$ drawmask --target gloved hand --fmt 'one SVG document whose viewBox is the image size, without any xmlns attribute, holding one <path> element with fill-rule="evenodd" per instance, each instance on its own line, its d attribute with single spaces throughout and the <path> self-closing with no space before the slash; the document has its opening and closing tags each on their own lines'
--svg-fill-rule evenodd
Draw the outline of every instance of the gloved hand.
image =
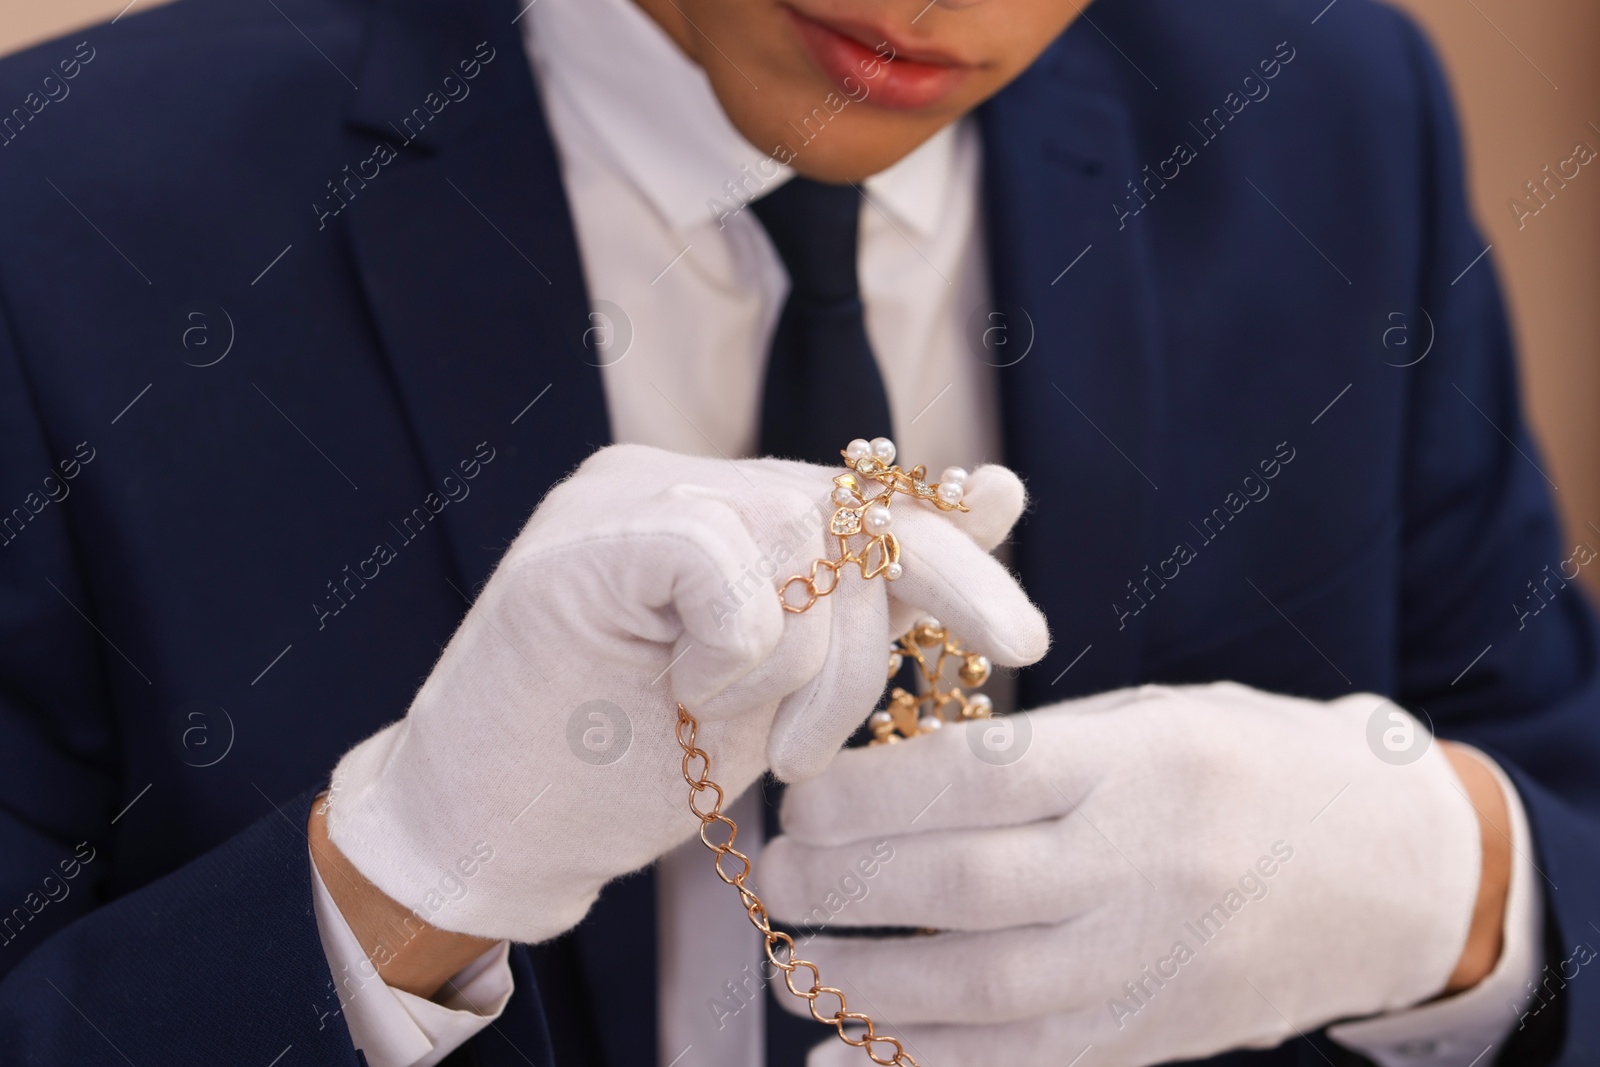
<svg viewBox="0 0 1600 1067">
<path fill-rule="evenodd" d="M 1369 720 L 1380 707 L 1426 738 L 1425 728 L 1383 698 L 1367 694 L 1319 703 L 1219 685 L 1121 690 L 1028 713 L 1032 737 L 1020 758 L 994 743 L 999 720 L 979 720 L 892 746 L 844 751 L 822 776 L 787 791 L 783 811 L 785 835 L 766 846 L 753 879 L 774 918 L 802 926 L 869 844 L 887 840 L 893 856 L 833 923 L 937 928 L 943 933 L 894 939 L 813 938 L 797 951 L 902 1041 L 921 1064 L 1064 1067 L 1091 1045 L 1095 1067 L 1187 1060 L 1238 1047 L 1269 1047 L 1334 1020 L 1409 1007 L 1441 991 L 1466 941 L 1479 879 L 1480 841 L 1477 817 L 1439 745 L 1406 766 L 1383 761 L 1369 745 Z M 862 1055 L 835 1040 L 812 1051 L 809 1065 L 854 1064 Z"/>
<path fill-rule="evenodd" d="M 736 796 L 769 767 L 791 781 L 816 774 L 868 713 L 885 683 L 892 601 L 938 612 L 1003 664 L 1031 663 L 1049 643 L 1043 618 L 986 549 L 1004 537 L 1024 505 L 1021 484 L 1005 468 L 980 468 L 965 483 L 970 514 L 944 513 L 904 496 L 891 509 L 902 546 L 903 576 L 891 584 L 847 571 L 835 591 L 801 615 L 783 612 L 775 589 L 837 544 L 823 541 L 836 469 L 778 460 L 731 461 L 678 455 L 641 446 L 616 446 L 597 453 L 548 494 L 507 552 L 403 718 L 356 746 L 337 765 L 328 807 L 328 837 L 384 893 L 445 931 L 537 943 L 579 922 L 606 881 L 647 864 L 694 832 L 675 734 L 678 701 L 701 721 L 700 745 L 712 755 L 714 779 Z"/>
</svg>

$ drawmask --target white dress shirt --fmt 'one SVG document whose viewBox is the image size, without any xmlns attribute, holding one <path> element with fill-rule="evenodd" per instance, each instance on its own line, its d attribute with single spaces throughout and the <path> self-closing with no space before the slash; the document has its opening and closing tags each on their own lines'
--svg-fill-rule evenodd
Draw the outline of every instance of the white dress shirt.
<svg viewBox="0 0 1600 1067">
<path fill-rule="evenodd" d="M 543 0 L 523 16 L 525 40 L 560 159 L 594 313 L 590 347 L 601 372 L 613 438 L 702 455 L 745 456 L 754 451 L 765 354 L 787 293 L 787 275 L 758 221 L 741 203 L 791 178 L 730 125 L 701 70 L 631 0 Z M 899 163 L 863 183 L 858 259 L 867 330 L 885 381 L 901 456 L 935 470 L 999 459 L 999 412 L 993 367 L 966 345 L 968 320 L 987 300 L 978 131 L 970 118 L 944 130 Z M 714 875 L 707 851 L 693 838 L 658 865 L 660 1067 L 749 1067 L 762 1061 L 764 1002 L 754 990 L 761 945 L 731 890 Z M 1501 777 L 1511 803 L 1518 860 L 1506 922 L 1506 947 L 1494 975 L 1470 992 L 1432 1005 L 1338 1028 L 1336 1038 L 1391 1067 L 1413 1064 L 1466 1067 L 1486 1043 L 1501 1041 L 1516 1019 L 1505 1007 L 1538 972 L 1540 919 L 1528 831 L 1514 789 Z M 389 989 L 374 977 L 342 1004 L 353 1037 L 372 1067 L 428 1067 L 494 1020 L 510 994 L 511 973 L 501 945 L 467 967 L 433 1003 Z M 320 879 L 315 884 L 318 922 L 334 975 L 372 973 Z M 745 839 L 760 837 L 760 809 L 751 790 L 730 811 Z"/>
<path fill-rule="evenodd" d="M 432 1001 L 389 986 L 381 980 L 334 901 L 313 861 L 313 902 L 320 938 L 332 972 L 341 1009 L 355 1046 L 363 1050 L 369 1067 L 432 1067 L 498 1017 L 513 992 L 513 979 L 507 960 L 510 945 L 504 941 L 481 955 L 449 980 Z"/>
</svg>

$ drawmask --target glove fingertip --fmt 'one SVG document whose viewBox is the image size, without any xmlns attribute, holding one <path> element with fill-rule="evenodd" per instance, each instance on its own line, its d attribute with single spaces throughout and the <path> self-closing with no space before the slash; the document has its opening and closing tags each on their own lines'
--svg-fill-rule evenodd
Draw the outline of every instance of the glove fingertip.
<svg viewBox="0 0 1600 1067">
<path fill-rule="evenodd" d="M 990 464 L 978 468 L 967 478 L 963 502 L 970 510 L 965 513 L 953 513 L 952 517 L 958 527 L 986 551 L 991 551 L 1005 541 L 1027 506 L 1027 493 L 1023 482 L 1011 469 L 1000 465 Z"/>
<path fill-rule="evenodd" d="M 768 759 L 773 774 L 786 784 L 795 784 L 815 778 L 823 772 L 831 761 L 838 748 L 838 743 L 834 743 L 831 747 L 825 744 L 807 743 L 793 736 L 797 731 L 790 729 L 784 730 L 774 729 L 768 741 Z"/>
<path fill-rule="evenodd" d="M 1019 610 L 1015 619 L 1011 620 L 1008 627 L 997 632 L 997 648 L 990 653 L 990 659 L 1004 666 L 1017 667 L 1028 666 L 1041 661 L 1047 654 L 1052 644 L 1047 619 L 1038 608 L 1029 602 L 1024 609 Z"/>
</svg>

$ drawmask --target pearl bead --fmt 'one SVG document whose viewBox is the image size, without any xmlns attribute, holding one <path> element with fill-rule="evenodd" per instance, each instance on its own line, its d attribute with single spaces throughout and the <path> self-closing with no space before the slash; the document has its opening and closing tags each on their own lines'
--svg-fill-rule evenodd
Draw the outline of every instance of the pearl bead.
<svg viewBox="0 0 1600 1067">
<path fill-rule="evenodd" d="M 903 663 L 903 655 L 898 652 L 893 652 L 889 655 L 888 662 L 888 675 L 891 677 L 898 673 Z"/>
<path fill-rule="evenodd" d="M 891 725 L 893 721 L 892 715 L 888 712 L 883 710 L 879 710 L 872 713 L 869 719 L 869 724 L 874 727 L 885 726 Z"/>
<path fill-rule="evenodd" d="M 874 536 L 886 534 L 892 526 L 893 518 L 891 511 L 887 506 L 880 504 L 873 504 L 866 509 L 864 516 L 864 526 L 867 531 Z"/>
<path fill-rule="evenodd" d="M 840 486 L 833 491 L 832 498 L 834 503 L 842 507 L 858 507 L 861 502 L 855 492 L 848 488 Z"/>
<path fill-rule="evenodd" d="M 887 580 L 892 581 L 899 579 L 903 573 L 903 568 L 901 564 L 897 562 L 890 562 L 886 568 L 885 573 Z"/>
<path fill-rule="evenodd" d="M 937 731 L 943 728 L 944 724 L 942 720 L 936 716 L 928 715 L 918 719 L 919 732 L 928 733 Z"/>
<path fill-rule="evenodd" d="M 883 437 L 872 439 L 870 444 L 871 454 L 886 465 L 893 463 L 897 453 L 896 447 L 890 439 Z"/>
<path fill-rule="evenodd" d="M 938 490 L 938 498 L 947 505 L 955 505 L 960 503 L 964 495 L 964 486 L 958 482 L 942 482 Z"/>
<path fill-rule="evenodd" d="M 920 617 L 915 625 L 920 628 L 925 628 L 929 630 L 938 630 L 942 629 L 942 625 L 937 618 L 930 615 L 925 614 Z"/>
<path fill-rule="evenodd" d="M 872 446 L 864 439 L 854 439 L 847 446 L 845 451 L 847 457 L 852 463 L 866 457 L 872 452 Z"/>
<path fill-rule="evenodd" d="M 968 699 L 968 715 L 972 717 L 987 717 L 992 714 L 993 707 L 992 700 L 987 694 L 973 694 Z"/>
<path fill-rule="evenodd" d="M 941 474 L 939 480 L 941 484 L 947 483 L 964 484 L 969 475 L 965 469 L 960 467 L 948 467 Z"/>
</svg>

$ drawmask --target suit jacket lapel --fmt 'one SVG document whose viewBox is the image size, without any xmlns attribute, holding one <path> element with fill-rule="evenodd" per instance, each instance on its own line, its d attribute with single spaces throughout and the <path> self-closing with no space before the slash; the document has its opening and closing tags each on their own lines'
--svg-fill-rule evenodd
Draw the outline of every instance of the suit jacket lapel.
<svg viewBox="0 0 1600 1067">
<path fill-rule="evenodd" d="M 496 563 L 543 492 L 609 436 L 599 372 L 587 360 L 582 338 L 587 325 L 588 299 L 555 153 L 508 3 L 438 4 L 402 0 L 381 6 L 374 16 L 363 65 L 347 116 L 353 158 L 365 159 L 385 144 L 394 152 L 328 224 L 348 226 L 358 270 L 397 389 L 438 496 L 433 499 L 447 530 L 464 588 L 478 585 Z M 464 483 L 462 463 L 489 466 L 468 486 L 469 499 L 436 504 Z"/>
<path fill-rule="evenodd" d="M 359 159 L 383 140 L 398 152 L 336 220 L 349 226 L 357 266 L 395 383 L 425 465 L 440 487 L 487 443 L 495 456 L 472 484 L 470 497 L 441 511 L 466 593 L 484 581 L 543 493 L 610 436 L 600 374 L 583 339 L 591 323 L 580 258 L 558 160 L 514 18 L 519 7 L 499 0 L 465 4 L 393 0 L 374 19 L 365 62 L 346 122 Z M 608 909 L 604 921 L 587 921 L 571 934 L 585 963 L 605 963 L 617 947 L 646 945 L 638 989 L 609 986 L 604 966 L 598 974 L 563 973 L 564 981 L 585 982 L 599 1032 L 570 1036 L 615 1067 L 648 1060 L 654 1040 L 654 907 L 630 898 L 630 907 Z M 486 1063 L 521 1061 L 490 1040 L 478 1043 Z M 460 101 L 441 105 L 447 74 Z M 576 1020 L 550 1019 L 552 1027 L 571 1029 Z"/>
<path fill-rule="evenodd" d="M 985 187 L 993 300 L 992 324 L 1012 335 L 989 361 L 999 364 L 1007 460 L 1029 483 L 1032 509 L 1015 534 L 1015 561 L 1027 588 L 1048 614 L 1054 640 L 1050 656 L 1024 676 L 1020 694 L 1025 707 L 1131 683 L 1137 678 L 1139 628 L 1116 609 L 1131 602 L 1130 583 L 1143 579 L 1148 521 L 1161 477 L 1159 412 L 1162 404 L 1154 283 L 1143 226 L 1122 222 L 1110 205 L 1123 202 L 1123 181 L 1140 174 L 1127 104 L 1096 84 L 1108 84 L 1103 45 L 1082 26 L 1074 26 L 1026 74 L 981 109 L 985 148 Z"/>
</svg>

